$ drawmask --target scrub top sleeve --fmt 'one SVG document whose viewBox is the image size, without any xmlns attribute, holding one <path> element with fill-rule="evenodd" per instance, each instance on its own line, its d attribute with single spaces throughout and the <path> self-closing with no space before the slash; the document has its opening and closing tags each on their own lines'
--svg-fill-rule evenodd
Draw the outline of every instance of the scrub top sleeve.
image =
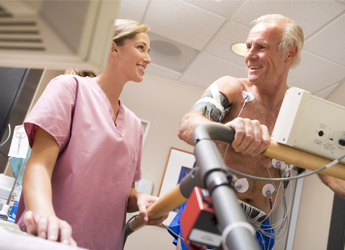
<svg viewBox="0 0 345 250">
<path fill-rule="evenodd" d="M 30 147 L 32 147 L 37 127 L 40 127 L 53 136 L 57 142 L 60 148 L 60 152 L 65 147 L 69 140 L 74 107 L 76 100 L 78 85 L 77 79 L 69 75 L 63 75 L 54 79 L 49 83 L 39 99 L 25 120 L 24 125 L 29 141 Z"/>
<path fill-rule="evenodd" d="M 133 182 L 137 182 L 138 181 L 142 178 L 141 165 L 142 148 L 142 142 L 143 136 L 141 132 L 140 140 L 139 151 L 138 153 L 137 164 L 136 168 Z"/>
</svg>

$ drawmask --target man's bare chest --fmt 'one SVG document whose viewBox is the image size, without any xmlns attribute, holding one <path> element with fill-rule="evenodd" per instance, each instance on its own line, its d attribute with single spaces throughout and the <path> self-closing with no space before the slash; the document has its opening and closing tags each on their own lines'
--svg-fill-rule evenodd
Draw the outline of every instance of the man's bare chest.
<svg viewBox="0 0 345 250">
<path fill-rule="evenodd" d="M 224 123 L 226 123 L 236 118 L 240 113 L 240 117 L 245 118 L 247 118 L 253 120 L 257 120 L 261 123 L 259 124 L 265 125 L 267 126 L 270 133 L 272 133 L 278 114 L 279 110 L 278 111 L 275 109 L 261 105 L 255 105 L 255 103 L 248 103 L 242 111 L 241 108 L 243 107 L 234 107 L 224 119 Z"/>
</svg>

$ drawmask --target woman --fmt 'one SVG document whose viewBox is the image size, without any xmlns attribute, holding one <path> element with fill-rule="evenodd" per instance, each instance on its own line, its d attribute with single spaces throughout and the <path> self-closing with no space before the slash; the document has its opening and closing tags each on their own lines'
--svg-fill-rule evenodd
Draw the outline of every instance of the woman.
<svg viewBox="0 0 345 250">
<path fill-rule="evenodd" d="M 107 65 L 104 71 L 94 78 L 82 77 L 75 75 L 62 75 L 52 80 L 24 122 L 32 151 L 24 176 L 23 189 L 26 212 L 21 215 L 18 223 L 22 229 L 44 238 L 94 250 L 121 249 L 123 244 L 121 235 L 125 220 L 126 212 L 139 211 L 148 224 L 157 224 L 164 220 L 166 215 L 157 220 L 149 221 L 146 208 L 159 198 L 136 192 L 133 184 L 141 178 L 140 168 L 142 136 L 140 119 L 124 106 L 119 98 L 125 83 L 129 81 L 142 82 L 147 65 L 152 62 L 149 55 L 150 43 L 147 33 L 148 26 L 129 20 L 116 20 L 114 36 L 112 41 Z"/>
</svg>

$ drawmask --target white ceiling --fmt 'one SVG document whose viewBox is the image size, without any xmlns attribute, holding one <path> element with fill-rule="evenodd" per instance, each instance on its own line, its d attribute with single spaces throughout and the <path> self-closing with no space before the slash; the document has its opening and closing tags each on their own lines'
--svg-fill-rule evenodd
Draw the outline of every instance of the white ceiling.
<svg viewBox="0 0 345 250">
<path fill-rule="evenodd" d="M 151 55 L 153 63 L 147 68 L 149 72 L 185 82 L 205 87 L 223 75 L 231 75 L 237 77 L 245 77 L 246 73 L 244 61 L 244 57 L 233 54 L 230 50 L 231 43 L 244 42 L 251 27 L 251 21 L 264 14 L 275 13 L 282 14 L 296 21 L 303 28 L 305 36 L 305 43 L 302 53 L 302 61 L 299 67 L 290 71 L 288 85 L 305 89 L 316 95 L 325 98 L 342 83 L 345 82 L 345 1 L 322 0 L 318 1 L 306 0 L 285 1 L 279 0 L 272 1 L 252 0 L 121 0 L 117 18 L 133 19 L 146 24 L 150 27 Z M 182 53 L 175 56 L 173 51 Z"/>
<path fill-rule="evenodd" d="M 106 0 L 99 1 L 86 0 L 0 0 L 0 65 L 5 66 L 61 68 L 75 67 L 88 69 L 97 62 L 98 69 L 105 59 L 107 43 L 114 17 L 132 19 L 147 24 L 151 29 L 149 34 L 151 41 L 151 55 L 153 62 L 148 68 L 149 72 L 199 86 L 206 87 L 221 76 L 230 75 L 237 77 L 246 77 L 244 58 L 231 52 L 230 47 L 233 43 L 244 42 L 251 27 L 251 21 L 264 14 L 279 13 L 297 21 L 305 31 L 305 43 L 302 53 L 302 61 L 299 67 L 290 71 L 288 85 L 305 89 L 316 95 L 326 99 L 341 84 L 345 84 L 345 0 L 273 0 L 269 1 L 259 0 Z M 28 31 L 37 30 L 37 34 L 11 34 L 17 30 Z M 71 41 L 82 41 L 76 47 L 79 51 L 72 50 Z M 82 34 L 76 31 L 84 30 Z M 103 35 L 98 34 L 102 29 Z"/>
</svg>

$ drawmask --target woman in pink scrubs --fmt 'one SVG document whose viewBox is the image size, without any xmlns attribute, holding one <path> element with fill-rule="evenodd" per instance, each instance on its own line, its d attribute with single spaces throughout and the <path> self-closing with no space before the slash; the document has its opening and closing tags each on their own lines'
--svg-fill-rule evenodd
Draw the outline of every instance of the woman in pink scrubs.
<svg viewBox="0 0 345 250">
<path fill-rule="evenodd" d="M 148 26 L 129 20 L 115 20 L 115 32 L 110 46 L 108 62 L 106 67 L 96 78 L 82 77 L 75 75 L 61 75 L 51 81 L 24 122 L 32 152 L 28 161 L 23 181 L 23 198 L 20 205 L 23 209 L 25 203 L 26 211 L 18 211 L 17 222 L 23 230 L 49 240 L 75 245 L 93 250 L 122 249 L 123 241 L 121 235 L 127 212 L 139 211 L 148 224 L 157 224 L 164 220 L 166 215 L 157 220 L 149 221 L 146 208 L 158 199 L 156 197 L 137 192 L 133 184 L 141 179 L 140 164 L 141 160 L 142 134 L 140 119 L 119 100 L 123 88 L 127 81 L 142 82 L 147 65 L 151 62 L 150 53 L 150 42 L 147 34 Z"/>
</svg>

